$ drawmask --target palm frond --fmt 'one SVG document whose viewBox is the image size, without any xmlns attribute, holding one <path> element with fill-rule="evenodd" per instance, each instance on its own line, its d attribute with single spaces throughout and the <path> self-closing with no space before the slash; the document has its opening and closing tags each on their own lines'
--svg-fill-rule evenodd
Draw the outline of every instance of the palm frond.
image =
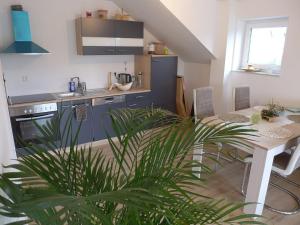
<svg viewBox="0 0 300 225">
<path fill-rule="evenodd" d="M 79 147 L 77 143 L 80 127 L 72 133 L 72 119 L 70 115 L 67 124 L 64 128 L 60 129 L 61 116 L 55 121 L 44 126 L 39 126 L 42 145 L 32 144 L 27 146 L 27 150 L 30 154 L 18 159 L 18 163 L 8 166 L 15 171 L 2 174 L 0 178 L 0 187 L 7 196 L 0 197 L 0 215 L 12 217 L 26 217 L 30 219 L 18 223 L 24 224 L 30 221 L 40 224 L 81 224 L 126 225 L 138 224 L 145 225 L 161 225 L 170 224 L 175 225 L 198 224 L 241 224 L 245 223 L 258 224 L 251 219 L 258 216 L 241 214 L 230 217 L 230 215 L 245 205 L 233 204 L 222 201 L 216 201 L 195 191 L 196 185 L 198 190 L 205 187 L 205 180 L 198 178 L 192 170 L 193 167 L 201 167 L 201 173 L 212 173 L 206 165 L 190 159 L 193 149 L 198 148 L 206 144 L 213 144 L 224 143 L 248 147 L 245 141 L 254 135 L 252 130 L 240 125 L 216 123 L 210 121 L 205 123 L 201 121 L 195 123 L 191 120 L 181 118 L 162 110 L 153 109 L 135 110 L 124 109 L 111 111 L 112 124 L 116 139 L 108 137 L 108 142 L 114 157 L 110 159 L 100 151 L 94 151 L 91 145 Z M 56 135 L 60 135 L 61 143 L 54 142 Z"/>
</svg>

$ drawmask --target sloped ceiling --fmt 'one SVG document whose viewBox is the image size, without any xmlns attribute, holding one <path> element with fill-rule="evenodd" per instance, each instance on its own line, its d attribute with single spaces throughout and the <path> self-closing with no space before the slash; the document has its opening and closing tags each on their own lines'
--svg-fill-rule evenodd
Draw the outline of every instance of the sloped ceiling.
<svg viewBox="0 0 300 225">
<path fill-rule="evenodd" d="M 214 56 L 189 29 L 183 25 L 179 19 L 170 12 L 160 0 L 111 0 L 114 2 L 121 8 L 122 8 L 132 16 L 136 20 L 145 22 L 145 28 L 148 30 L 160 40 L 164 42 L 173 51 L 177 54 L 186 62 L 209 63 L 211 59 L 214 59 Z"/>
</svg>

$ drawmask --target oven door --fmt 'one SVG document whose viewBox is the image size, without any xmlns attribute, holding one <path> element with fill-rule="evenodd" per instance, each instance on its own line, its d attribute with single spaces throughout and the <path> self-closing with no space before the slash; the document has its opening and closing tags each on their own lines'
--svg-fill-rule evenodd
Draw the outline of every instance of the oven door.
<svg viewBox="0 0 300 225">
<path fill-rule="evenodd" d="M 51 113 L 46 113 L 30 115 L 19 116 L 11 118 L 12 125 L 15 142 L 17 148 L 21 148 L 25 147 L 24 145 L 31 143 L 41 144 L 40 140 L 43 136 L 40 131 L 39 132 L 38 126 L 43 126 L 47 124 L 52 122 L 52 120 L 56 119 L 57 113 L 58 112 L 49 112 Z M 54 141 L 58 141 L 59 134 L 55 137 L 53 137 Z M 21 139 L 24 143 L 25 141 L 25 144 L 21 144 L 19 140 Z"/>
</svg>

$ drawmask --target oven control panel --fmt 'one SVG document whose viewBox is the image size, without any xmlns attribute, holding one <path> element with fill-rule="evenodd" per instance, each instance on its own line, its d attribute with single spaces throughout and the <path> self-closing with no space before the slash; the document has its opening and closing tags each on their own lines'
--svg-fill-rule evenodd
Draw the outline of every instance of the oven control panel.
<svg viewBox="0 0 300 225">
<path fill-rule="evenodd" d="M 12 108 L 9 109 L 10 117 L 13 117 L 17 116 L 34 114 L 45 113 L 50 112 L 57 111 L 57 103 L 50 103 L 46 104 L 42 104 L 34 105 L 23 106 Z"/>
</svg>

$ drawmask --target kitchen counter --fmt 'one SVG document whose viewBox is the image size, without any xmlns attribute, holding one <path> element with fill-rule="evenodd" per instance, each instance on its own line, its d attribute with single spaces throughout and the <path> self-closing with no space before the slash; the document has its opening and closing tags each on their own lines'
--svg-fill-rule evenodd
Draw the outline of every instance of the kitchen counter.
<svg viewBox="0 0 300 225">
<path fill-rule="evenodd" d="M 9 108 L 21 107 L 30 105 L 35 104 L 39 104 L 56 103 L 66 101 L 80 100 L 97 98 L 121 95 L 133 94 L 138 93 L 150 92 L 152 90 L 146 89 L 132 89 L 128 91 L 122 91 L 115 89 L 114 89 L 110 91 L 106 89 L 102 88 L 100 89 L 91 89 L 86 91 L 88 92 L 84 95 L 75 96 L 69 97 L 60 97 L 59 95 L 66 92 L 58 93 L 50 93 L 54 96 L 54 100 L 46 101 L 35 101 L 26 103 L 16 104 L 9 104 Z"/>
</svg>

